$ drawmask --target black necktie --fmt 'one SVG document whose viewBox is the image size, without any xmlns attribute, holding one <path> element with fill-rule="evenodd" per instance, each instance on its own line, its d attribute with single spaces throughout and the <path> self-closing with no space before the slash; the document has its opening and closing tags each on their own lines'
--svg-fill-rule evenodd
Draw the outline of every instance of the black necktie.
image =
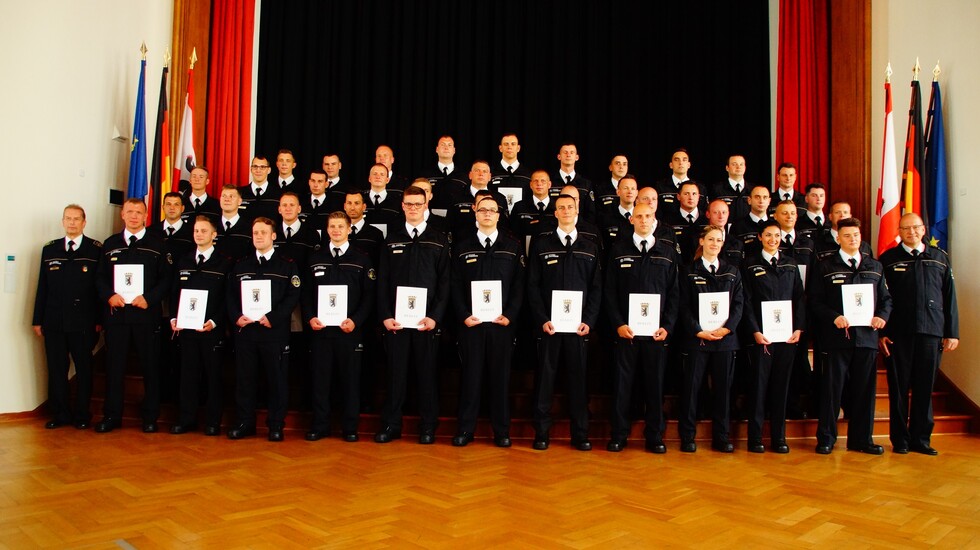
<svg viewBox="0 0 980 550">
<path fill-rule="evenodd" d="M 74 253 L 75 249 L 75 243 L 73 240 L 69 240 L 67 244 L 67 252 L 70 254 Z M 912 251 L 916 253 L 919 251 Z"/>
<path fill-rule="evenodd" d="M 774 256 L 773 256 L 770 261 L 771 265 L 774 267 L 778 266 L 777 265 L 777 258 Z"/>
<path fill-rule="evenodd" d="M 852 270 L 856 270 L 857 268 L 857 260 L 853 257 L 848 260 Z"/>
<path fill-rule="evenodd" d="M 631 219 L 631 214 L 630 212 L 626 212 L 625 214 L 624 212 L 624 216 L 627 221 L 630 221 Z"/>
<path fill-rule="evenodd" d="M 543 213 L 545 210 L 545 204 L 542 202 L 544 201 L 539 201 L 537 204 L 538 209 L 540 213 Z"/>
<path fill-rule="evenodd" d="M 822 225 L 822 220 L 821 216 L 817 216 L 814 218 L 814 222 L 817 227 L 823 226 Z"/>
<path fill-rule="evenodd" d="M 647 239 L 642 239 L 640 245 L 641 243 L 641 253 L 646 255 L 647 251 Z"/>
<path fill-rule="evenodd" d="M 417 228 L 413 228 L 412 233 L 412 237 L 413 241 L 417 240 L 418 238 L 419 233 Z"/>
<path fill-rule="evenodd" d="M 911 252 L 911 253 L 914 258 L 919 256 L 920 252 L 918 249 L 913 249 Z"/>
<path fill-rule="evenodd" d="M 688 214 L 687 217 L 688 223 L 693 224 L 695 219 L 693 215 L 694 214 Z"/>
<path fill-rule="evenodd" d="M 565 180 L 566 184 L 570 184 L 572 179 L 573 178 L 569 175 L 566 175 Z"/>
<path fill-rule="evenodd" d="M 783 196 L 783 200 L 789 200 L 790 198 L 790 194 L 788 193 L 784 193 Z"/>
<path fill-rule="evenodd" d="M 357 228 L 356 226 L 352 226 L 351 229 L 351 235 L 355 235 L 357 232 Z"/>
<path fill-rule="evenodd" d="M 319 199 L 314 198 L 312 203 L 313 205 L 314 210 L 318 208 L 320 203 Z"/>
<path fill-rule="evenodd" d="M 195 210 L 199 209 L 201 205 L 201 199 L 199 198 L 195 198 Z"/>
<path fill-rule="evenodd" d="M 225 231 L 230 231 L 232 225 L 230 221 L 225 221 Z"/>
<path fill-rule="evenodd" d="M 735 188 L 736 194 L 740 194 L 741 190 L 741 184 L 736 184 Z"/>
<path fill-rule="evenodd" d="M 788 234 L 787 234 L 784 239 L 786 246 L 791 247 L 792 245 L 792 239 L 790 235 Z"/>
<path fill-rule="evenodd" d="M 175 230 L 173 226 L 171 226 L 167 228 L 168 236 L 168 238 L 173 236 Z"/>
<path fill-rule="evenodd" d="M 280 183 L 280 188 L 284 190 L 287 185 L 287 182 L 284 180 L 282 180 L 278 183 Z"/>
<path fill-rule="evenodd" d="M 333 249 L 335 258 L 339 258 L 341 254 L 341 248 L 338 247 L 334 247 Z"/>
<path fill-rule="evenodd" d="M 570 235 L 566 235 L 565 240 L 566 244 L 566 248 L 571 251 L 572 245 L 572 239 Z"/>
<path fill-rule="evenodd" d="M 374 199 L 374 203 L 375 207 L 378 207 L 380 203 L 380 194 L 375 194 Z"/>
<path fill-rule="evenodd" d="M 514 170 L 513 167 L 514 166 L 508 166 L 507 169 L 508 172 L 512 174 Z"/>
<path fill-rule="evenodd" d="M 264 266 L 267 260 L 266 259 L 264 256 L 259 256 L 258 261 L 260 266 Z"/>
<path fill-rule="evenodd" d="M 492 244 L 491 240 L 488 236 L 484 241 L 485 245 L 485 249 L 488 253 L 489 252 Z"/>
<path fill-rule="evenodd" d="M 257 188 L 256 193 L 255 191 L 256 198 L 260 198 L 263 192 L 263 188 Z"/>
<path fill-rule="evenodd" d="M 448 176 L 448 167 L 443 167 L 442 172 L 444 176 Z"/>
<path fill-rule="evenodd" d="M 286 239 L 289 240 L 292 238 L 293 231 L 291 227 L 287 227 L 286 232 Z"/>
<path fill-rule="evenodd" d="M 129 239 L 129 247 L 130 249 L 134 248 L 137 241 L 137 237 L 135 235 L 131 235 Z"/>
<path fill-rule="evenodd" d="M 716 266 L 712 264 L 711 266 L 710 264 L 710 271 L 712 275 L 716 274 L 716 270 L 717 270 Z"/>
<path fill-rule="evenodd" d="M 197 257 L 198 261 L 198 266 L 202 265 L 205 261 L 205 257 L 203 254 L 199 254 Z"/>
</svg>

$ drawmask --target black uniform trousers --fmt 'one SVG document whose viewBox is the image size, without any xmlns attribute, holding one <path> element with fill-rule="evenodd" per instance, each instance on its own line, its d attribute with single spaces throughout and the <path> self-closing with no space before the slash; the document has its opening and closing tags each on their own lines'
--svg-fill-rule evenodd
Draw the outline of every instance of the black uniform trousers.
<svg viewBox="0 0 980 550">
<path fill-rule="evenodd" d="M 514 348 L 514 330 L 510 325 L 502 326 L 491 323 L 482 323 L 474 327 L 459 327 L 459 341 L 462 364 L 459 403 L 458 432 L 474 433 L 476 427 L 480 406 L 482 382 L 485 372 L 488 379 L 491 423 L 495 437 L 509 437 L 510 421 L 509 391 L 511 360 Z"/>
<path fill-rule="evenodd" d="M 181 359 L 180 370 L 179 415 L 178 423 L 185 426 L 196 425 L 200 400 L 200 388 L 202 379 L 204 380 L 206 397 L 204 422 L 206 426 L 220 427 L 223 408 L 222 395 L 223 391 L 222 366 L 222 358 L 219 347 L 220 338 L 217 334 L 204 333 L 191 337 L 183 336 L 179 337 L 179 343 Z"/>
<path fill-rule="evenodd" d="M 786 414 L 790 382 L 798 345 L 786 343 L 773 343 L 768 345 L 754 345 L 748 352 L 752 373 L 752 390 L 753 404 L 749 415 L 748 436 L 750 441 L 761 441 L 763 436 L 763 426 L 767 410 L 770 418 L 770 439 L 774 445 L 785 441 Z"/>
<path fill-rule="evenodd" d="M 935 336 L 918 334 L 905 337 L 895 337 L 889 347 L 891 354 L 886 360 L 889 399 L 890 439 L 894 447 L 901 448 L 929 446 L 934 425 L 932 395 L 936 375 L 941 359 L 942 338 Z M 911 389 L 911 405 L 909 401 L 909 393 Z"/>
<path fill-rule="evenodd" d="M 159 416 L 160 403 L 159 340 L 160 331 L 158 323 L 123 323 L 107 325 L 105 331 L 105 341 L 107 349 L 107 359 L 106 363 L 107 377 L 105 400 L 103 410 L 105 417 L 122 418 L 124 395 L 124 380 L 130 343 L 136 348 L 143 370 L 144 397 L 141 406 L 141 415 L 144 423 L 156 422 Z"/>
<path fill-rule="evenodd" d="M 419 434 L 434 433 L 438 423 L 437 366 L 438 343 L 436 330 L 422 331 L 404 328 L 394 332 L 389 331 L 383 337 L 387 356 L 388 374 L 387 395 L 383 412 L 383 422 L 397 432 L 401 430 L 403 409 L 406 397 L 408 371 L 410 362 L 416 372 L 418 412 L 420 417 L 419 426 Z"/>
<path fill-rule="evenodd" d="M 837 421 L 840 412 L 843 389 L 846 380 L 848 387 L 849 404 L 848 435 L 848 448 L 861 449 L 874 444 L 872 437 L 873 429 L 876 386 L 876 349 L 859 348 L 833 349 L 823 354 L 822 394 L 818 421 L 817 438 L 818 445 L 834 445 L 838 436 Z"/>
<path fill-rule="evenodd" d="M 730 426 L 730 395 L 734 366 L 734 351 L 717 351 L 711 352 L 689 351 L 683 353 L 683 386 L 681 396 L 681 410 L 678 416 L 678 429 L 682 441 L 694 441 L 696 433 L 698 394 L 706 373 L 710 375 L 712 402 L 712 438 L 714 442 L 729 442 Z"/>
<path fill-rule="evenodd" d="M 551 409 L 556 375 L 560 364 L 566 375 L 571 438 L 575 441 L 588 439 L 589 418 L 586 371 L 586 339 L 573 333 L 557 333 L 553 335 L 543 334 L 538 343 L 539 366 L 536 372 L 535 397 L 535 408 L 533 420 L 533 426 L 538 437 L 547 438 L 552 425 Z"/>
<path fill-rule="evenodd" d="M 265 367 L 267 376 L 267 426 L 271 429 L 282 429 L 287 409 L 288 393 L 288 370 L 289 362 L 288 343 L 273 341 L 257 341 L 249 335 L 249 331 L 238 331 L 235 336 L 236 356 L 236 424 L 243 424 L 249 427 L 254 427 L 256 423 L 256 402 L 258 369 L 260 363 Z"/>
<path fill-rule="evenodd" d="M 613 405 L 610 417 L 612 440 L 626 440 L 630 434 L 631 418 L 630 401 L 634 393 L 634 380 L 639 379 L 643 385 L 641 395 L 645 405 L 645 423 L 644 438 L 649 441 L 662 441 L 665 425 L 665 417 L 663 411 L 664 372 L 666 361 L 666 349 L 663 342 L 659 342 L 649 338 L 636 338 L 632 339 L 616 338 L 613 349 L 615 365 L 613 376 Z"/>
<path fill-rule="evenodd" d="M 359 427 L 361 367 L 363 347 L 359 338 L 322 338 L 314 335 L 310 343 L 310 358 L 312 389 L 312 403 L 313 417 L 310 431 L 329 433 L 330 425 L 332 380 L 335 372 L 339 381 L 339 395 L 342 401 L 341 426 L 343 433 L 356 433 Z"/>
<path fill-rule="evenodd" d="M 63 423 L 88 422 L 91 418 L 90 407 L 93 383 L 92 370 L 92 349 L 95 335 L 93 330 L 86 330 L 66 332 L 48 329 L 44 331 L 44 343 L 48 368 L 48 406 L 53 420 Z M 74 408 L 71 404 L 69 381 L 69 354 L 75 365 L 76 377 L 76 396 Z"/>
</svg>

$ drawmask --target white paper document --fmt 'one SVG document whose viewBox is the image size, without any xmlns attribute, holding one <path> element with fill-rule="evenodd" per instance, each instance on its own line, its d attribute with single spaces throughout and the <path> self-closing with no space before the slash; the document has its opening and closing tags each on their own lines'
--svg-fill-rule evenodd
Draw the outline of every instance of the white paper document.
<svg viewBox="0 0 980 550">
<path fill-rule="evenodd" d="M 317 285 L 318 299 L 317 317 L 322 324 L 326 326 L 340 326 L 341 322 L 348 318 L 348 287 L 345 285 Z"/>
<path fill-rule="evenodd" d="M 628 326 L 633 332 L 635 336 L 648 336 L 652 337 L 656 331 L 660 328 L 660 316 L 661 296 L 658 294 L 646 293 L 630 293 L 628 300 Z"/>
<path fill-rule="evenodd" d="M 176 325 L 178 329 L 188 329 L 195 330 L 202 329 L 206 321 L 206 311 L 208 300 L 208 291 L 195 289 L 181 289 L 179 297 L 176 320 Z"/>
<path fill-rule="evenodd" d="M 402 328 L 413 329 L 417 329 L 423 318 L 426 318 L 427 294 L 427 289 L 420 287 L 398 286 L 396 290 L 395 317 L 395 321 L 402 325 Z"/>
<path fill-rule="evenodd" d="M 385 239 L 387 236 L 387 224 L 379 223 L 371 223 L 373 224 L 368 224 L 370 225 L 381 231 L 382 234 Z"/>
<path fill-rule="evenodd" d="M 523 189 L 518 187 L 498 187 L 497 191 L 503 195 L 507 201 L 508 213 L 512 211 L 514 205 L 521 201 L 523 197 Z"/>
<path fill-rule="evenodd" d="M 502 314 L 502 282 L 499 280 L 487 280 L 483 281 L 471 281 L 471 309 L 472 315 L 479 319 L 483 323 L 491 322 Z"/>
<path fill-rule="evenodd" d="M 807 270 L 807 266 L 805 265 L 800 264 L 798 267 L 802 281 L 804 290 L 805 290 L 806 286 L 807 279 L 806 278 Z"/>
<path fill-rule="evenodd" d="M 874 288 L 872 284 L 866 283 L 862 284 L 847 284 L 841 285 L 843 311 L 843 315 L 851 326 L 870 326 L 875 310 Z"/>
<path fill-rule="evenodd" d="M 724 326 L 728 319 L 730 306 L 730 298 L 728 292 L 712 292 L 699 294 L 699 323 L 703 331 L 711 331 Z"/>
<path fill-rule="evenodd" d="M 762 332 L 766 339 L 774 343 L 785 343 L 792 335 L 794 331 L 793 326 L 793 318 L 792 301 L 788 300 L 781 300 L 779 301 L 765 301 L 761 302 Z"/>
<path fill-rule="evenodd" d="M 584 293 L 581 291 L 552 290 L 551 321 L 556 332 L 561 333 L 576 333 L 582 322 L 582 317 Z"/>
<path fill-rule="evenodd" d="M 247 280 L 241 281 L 241 298 L 242 314 L 249 319 L 257 321 L 272 309 L 271 290 L 271 281 L 267 279 L 262 280 Z"/>
<path fill-rule="evenodd" d="M 141 264 L 118 264 L 114 266 L 114 292 L 122 296 L 126 304 L 131 304 L 134 298 L 144 293 L 144 266 Z"/>
</svg>

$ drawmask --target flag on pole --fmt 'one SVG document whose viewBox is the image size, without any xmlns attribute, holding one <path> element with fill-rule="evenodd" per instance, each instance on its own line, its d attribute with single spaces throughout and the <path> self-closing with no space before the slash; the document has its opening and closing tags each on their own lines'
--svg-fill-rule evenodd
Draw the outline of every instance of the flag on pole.
<svg viewBox="0 0 980 550">
<path fill-rule="evenodd" d="M 903 170 L 901 199 L 903 213 L 916 213 L 924 218 L 926 214 L 922 207 L 922 182 L 924 151 L 924 144 L 922 135 L 921 94 L 917 78 L 911 81 L 911 100 Z"/>
<path fill-rule="evenodd" d="M 144 87 L 146 62 L 144 58 L 141 62 L 133 134 L 131 142 L 131 153 L 127 194 L 127 198 L 136 198 L 143 199 L 147 193 L 147 171 L 145 138 L 146 134 L 145 123 L 145 98 Z"/>
<path fill-rule="evenodd" d="M 178 184 L 178 191 L 189 187 L 190 172 L 197 164 L 196 154 L 194 148 L 193 138 L 194 134 L 193 125 L 193 107 L 194 102 L 193 87 L 193 62 L 188 71 L 187 89 L 180 131 L 175 158 L 173 177 L 173 183 Z"/>
<path fill-rule="evenodd" d="M 930 244 L 944 249 L 948 248 L 948 217 L 949 211 L 944 128 L 940 88 L 938 81 L 933 80 L 926 130 L 927 140 L 925 145 L 926 175 L 926 210 L 928 214 L 927 226 Z"/>
<path fill-rule="evenodd" d="M 154 213 L 151 222 L 163 220 L 162 205 L 162 197 L 171 190 L 172 175 L 170 153 L 170 141 L 167 86 L 169 68 L 165 65 L 162 70 L 153 155 L 150 180 L 150 193 L 148 199 L 148 212 Z"/>
<path fill-rule="evenodd" d="M 878 193 L 876 212 L 879 218 L 877 253 L 879 255 L 899 243 L 898 229 L 900 217 L 899 198 L 899 177 L 897 172 L 892 105 L 892 98 L 890 82 L 885 81 L 885 120 L 882 161 L 881 178 Z"/>
</svg>

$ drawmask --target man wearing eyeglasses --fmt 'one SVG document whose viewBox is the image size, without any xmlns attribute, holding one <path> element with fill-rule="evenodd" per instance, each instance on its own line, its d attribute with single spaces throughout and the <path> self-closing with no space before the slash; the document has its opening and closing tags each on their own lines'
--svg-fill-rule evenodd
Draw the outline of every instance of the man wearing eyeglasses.
<svg viewBox="0 0 980 550">
<path fill-rule="evenodd" d="M 890 437 L 894 452 L 904 454 L 910 451 L 928 455 L 939 454 L 930 444 L 933 422 L 932 394 L 935 377 L 944 351 L 954 351 L 958 346 L 958 312 L 953 272 L 948 255 L 942 250 L 923 241 L 925 229 L 922 219 L 915 213 L 907 213 L 899 221 L 900 244 L 882 253 L 880 259 L 893 301 L 893 314 L 879 341 L 879 346 L 886 359 L 890 409 Z M 911 389 L 911 410 L 908 398 Z"/>
<path fill-rule="evenodd" d="M 417 378 L 417 398 L 419 410 L 419 444 L 434 444 L 438 418 L 436 357 L 438 352 L 436 327 L 442 323 L 449 300 L 449 281 L 450 277 L 449 242 L 443 234 L 429 228 L 423 216 L 427 204 L 425 191 L 412 185 L 404 193 L 402 206 L 406 222 L 390 226 L 380 254 L 378 289 L 378 313 L 385 329 L 388 379 L 381 429 L 375 436 L 376 443 L 387 443 L 402 436 L 402 411 L 405 399 L 409 362 L 413 365 Z M 395 318 L 399 308 L 397 302 L 400 298 L 405 309 L 415 309 L 424 290 L 424 313 L 417 325 L 404 326 Z"/>
<path fill-rule="evenodd" d="M 511 447 L 510 433 L 509 386 L 511 360 L 514 347 L 514 327 L 523 302 L 525 257 L 523 244 L 505 233 L 498 231 L 497 222 L 500 216 L 500 207 L 492 197 L 480 195 L 475 203 L 477 224 L 476 230 L 462 236 L 454 246 L 452 265 L 452 290 L 455 319 L 463 324 L 458 330 L 459 348 L 462 360 L 459 400 L 459 419 L 457 433 L 452 442 L 453 446 L 464 446 L 473 441 L 480 404 L 484 371 L 488 373 L 491 421 L 495 446 Z M 500 314 L 482 313 L 489 304 L 499 304 Z"/>
<path fill-rule="evenodd" d="M 250 184 L 240 187 L 240 192 L 242 203 L 239 210 L 248 223 L 260 217 L 270 218 L 276 221 L 281 220 L 278 211 L 281 191 L 277 185 L 271 185 L 268 179 L 271 172 L 271 166 L 268 159 L 263 156 L 256 156 L 251 160 L 250 169 Z"/>
</svg>

